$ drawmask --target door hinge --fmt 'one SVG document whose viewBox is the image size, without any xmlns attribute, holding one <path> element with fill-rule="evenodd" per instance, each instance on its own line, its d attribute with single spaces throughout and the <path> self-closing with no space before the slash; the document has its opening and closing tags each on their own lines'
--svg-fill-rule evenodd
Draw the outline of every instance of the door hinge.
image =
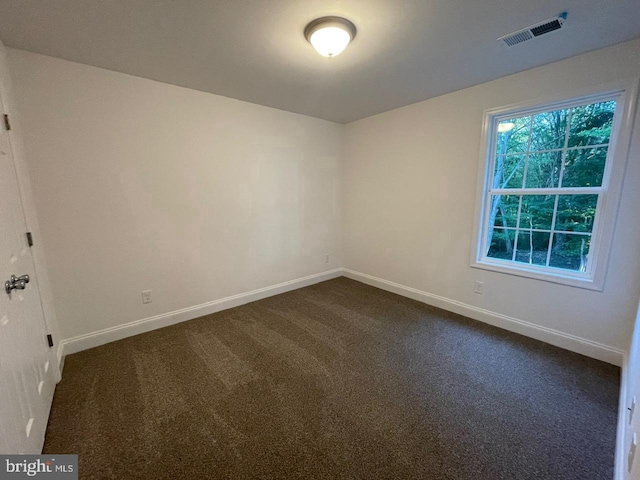
<svg viewBox="0 0 640 480">
<path fill-rule="evenodd" d="M 9 121 L 9 116 L 8 114 L 4 114 L 4 121 L 5 127 L 7 131 L 11 130 L 10 119 Z"/>
<path fill-rule="evenodd" d="M 51 334 L 47 334 L 47 339 L 49 347 L 53 347 L 54 345 L 53 339 Z"/>
<path fill-rule="evenodd" d="M 28 246 L 31 247 L 34 245 L 33 241 L 33 237 L 31 232 L 26 232 L 27 242 L 28 242 Z"/>
</svg>

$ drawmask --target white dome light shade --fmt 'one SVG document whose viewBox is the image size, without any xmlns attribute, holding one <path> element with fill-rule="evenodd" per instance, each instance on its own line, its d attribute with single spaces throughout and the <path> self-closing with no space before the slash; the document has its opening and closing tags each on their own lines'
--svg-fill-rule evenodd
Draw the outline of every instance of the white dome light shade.
<svg viewBox="0 0 640 480">
<path fill-rule="evenodd" d="M 501 133 L 509 132 L 511 130 L 515 127 L 515 124 L 511 122 L 503 122 L 498 125 L 498 132 Z"/>
<path fill-rule="evenodd" d="M 355 37 L 356 29 L 352 22 L 340 17 L 325 17 L 314 20 L 305 29 L 305 36 L 318 53 L 326 57 L 333 57 L 339 55 Z"/>
<path fill-rule="evenodd" d="M 342 29 L 337 27 L 324 27 L 314 32 L 310 37 L 309 41 L 318 53 L 326 57 L 332 57 L 341 53 L 347 46 L 351 40 L 349 33 Z"/>
</svg>

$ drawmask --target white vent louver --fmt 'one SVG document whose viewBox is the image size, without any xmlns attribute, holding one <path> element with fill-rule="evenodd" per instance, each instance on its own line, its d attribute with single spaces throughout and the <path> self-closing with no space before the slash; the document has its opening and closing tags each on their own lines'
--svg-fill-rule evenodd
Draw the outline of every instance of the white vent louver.
<svg viewBox="0 0 640 480">
<path fill-rule="evenodd" d="M 544 21 L 521 30 L 498 38 L 499 41 L 510 47 L 516 45 L 561 28 L 563 25 L 567 17 L 567 13 L 565 11 L 557 17 Z"/>
</svg>

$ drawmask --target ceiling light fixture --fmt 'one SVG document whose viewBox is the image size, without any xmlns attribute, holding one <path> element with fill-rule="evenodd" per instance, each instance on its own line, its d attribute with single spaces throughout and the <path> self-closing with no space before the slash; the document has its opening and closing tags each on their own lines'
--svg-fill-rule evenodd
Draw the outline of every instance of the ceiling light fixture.
<svg viewBox="0 0 640 480">
<path fill-rule="evenodd" d="M 330 16 L 315 19 L 307 25 L 304 32 L 306 38 L 318 53 L 326 57 L 333 57 L 339 55 L 356 36 L 356 27 L 352 22 L 342 17 Z"/>
<path fill-rule="evenodd" d="M 503 133 L 511 131 L 515 126 L 515 124 L 511 122 L 503 122 L 498 125 L 498 131 L 499 133 Z"/>
</svg>

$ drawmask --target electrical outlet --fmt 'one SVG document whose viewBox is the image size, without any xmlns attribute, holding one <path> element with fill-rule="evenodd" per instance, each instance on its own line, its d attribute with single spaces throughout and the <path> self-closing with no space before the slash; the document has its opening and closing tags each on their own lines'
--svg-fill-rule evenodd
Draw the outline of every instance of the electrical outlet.
<svg viewBox="0 0 640 480">
<path fill-rule="evenodd" d="M 482 295 L 484 292 L 484 282 L 479 281 L 475 281 L 474 284 L 474 293 Z"/>
<path fill-rule="evenodd" d="M 329 253 L 328 255 L 327 253 L 325 256 L 325 263 L 329 263 L 330 257 Z"/>
<path fill-rule="evenodd" d="M 151 303 L 152 301 L 151 292 L 152 294 L 151 290 L 141 291 L 142 301 L 142 303 L 145 304 Z"/>
</svg>

